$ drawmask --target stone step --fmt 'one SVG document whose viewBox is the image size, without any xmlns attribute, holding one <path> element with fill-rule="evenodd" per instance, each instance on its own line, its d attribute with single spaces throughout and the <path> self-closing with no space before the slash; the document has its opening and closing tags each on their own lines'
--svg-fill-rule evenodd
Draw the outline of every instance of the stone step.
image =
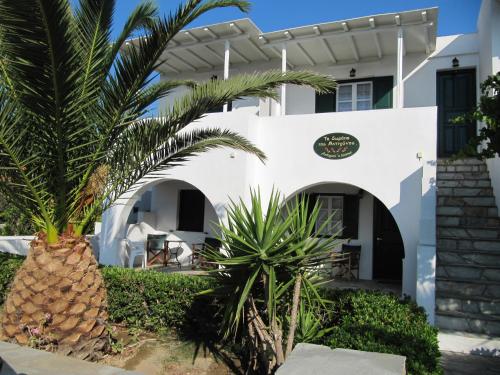
<svg viewBox="0 0 500 375">
<path fill-rule="evenodd" d="M 454 236 L 450 236 L 440 235 L 437 241 L 437 246 L 438 250 L 450 250 L 466 252 L 469 251 L 475 251 L 473 252 L 482 251 L 496 253 L 500 254 L 500 241 L 496 239 L 487 239 L 481 238 L 477 239 L 458 239 Z"/>
<path fill-rule="evenodd" d="M 492 265 L 479 265 L 457 262 L 448 262 L 439 258 L 437 262 L 436 271 L 436 277 L 448 279 L 453 279 L 457 278 L 461 280 L 471 280 L 476 281 L 483 280 L 500 282 L 500 265 L 490 264 Z"/>
<path fill-rule="evenodd" d="M 500 317 L 500 299 L 491 299 L 479 297 L 465 297 L 451 293 L 444 293 L 436 292 L 436 311 L 445 312 L 451 311 L 452 312 L 459 312 L 481 314 Z"/>
<path fill-rule="evenodd" d="M 478 217 L 498 218 L 498 209 L 495 207 L 474 207 L 462 206 L 458 207 L 454 206 L 446 206 L 445 205 L 437 207 L 437 215 L 455 216 Z"/>
<path fill-rule="evenodd" d="M 477 179 L 467 180 L 445 180 L 437 179 L 437 187 L 440 188 L 456 187 L 469 188 L 467 187 L 474 188 L 486 188 L 491 187 L 491 182 L 489 179 L 475 180 Z"/>
<path fill-rule="evenodd" d="M 464 297 L 480 297 L 494 299 L 500 299 L 500 281 L 480 280 L 476 280 L 453 278 L 436 277 L 436 292 L 454 293 Z"/>
<path fill-rule="evenodd" d="M 475 227 L 464 227 L 442 226 L 438 226 L 437 230 L 437 234 L 438 238 L 447 237 L 455 238 L 460 239 L 475 239 L 486 240 L 484 239 L 493 240 L 500 239 L 500 228 L 488 228 L 479 226 Z"/>
<path fill-rule="evenodd" d="M 485 162 L 482 160 L 471 158 L 457 159 L 455 160 L 447 158 L 441 158 L 437 160 L 437 165 L 439 166 L 448 165 L 446 166 L 452 165 L 456 165 L 454 166 L 461 165 L 485 165 Z"/>
<path fill-rule="evenodd" d="M 468 207 L 483 207 L 496 208 L 496 204 L 494 196 L 484 197 L 464 197 L 438 196 L 438 200 L 437 203 L 438 207 L 443 206 Z"/>
<path fill-rule="evenodd" d="M 454 173 L 457 172 L 459 173 L 464 172 L 487 172 L 488 170 L 486 165 L 484 164 L 478 164 L 476 165 L 438 165 L 437 168 L 437 173 L 450 172 Z"/>
<path fill-rule="evenodd" d="M 464 197 L 492 197 L 494 196 L 492 187 L 484 188 L 457 187 L 454 188 L 450 187 L 442 187 L 437 189 L 437 195 L 440 196 Z"/>
<path fill-rule="evenodd" d="M 483 172 L 439 172 L 437 175 L 437 180 L 490 180 L 489 173 L 485 171 Z"/>
<path fill-rule="evenodd" d="M 455 226 L 464 227 L 470 227 L 493 228 L 500 228 L 500 218 L 496 217 L 484 217 L 478 216 L 476 217 L 444 215 L 437 215 L 437 225 L 444 227 L 457 227 Z"/>
<path fill-rule="evenodd" d="M 488 315 L 449 311 L 436 311 L 436 325 L 441 329 L 466 332 L 470 332 L 490 335 L 492 336 L 496 336 L 500 335 L 500 319 Z"/>
<path fill-rule="evenodd" d="M 455 264 L 475 266 L 491 268 L 489 267 L 496 267 L 500 265 L 500 251 L 474 251 L 446 250 L 438 249 L 437 254 L 437 264 Z"/>
</svg>

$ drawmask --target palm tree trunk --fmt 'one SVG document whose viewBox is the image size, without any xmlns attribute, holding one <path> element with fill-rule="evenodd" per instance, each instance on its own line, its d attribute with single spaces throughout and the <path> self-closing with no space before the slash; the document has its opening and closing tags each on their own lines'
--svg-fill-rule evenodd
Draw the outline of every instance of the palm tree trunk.
<svg viewBox="0 0 500 375">
<path fill-rule="evenodd" d="M 37 346 L 51 345 L 51 349 L 83 359 L 96 360 L 107 348 L 109 342 L 106 327 L 107 315 L 107 296 L 103 279 L 89 243 L 84 237 L 75 238 L 70 236 L 62 237 L 57 244 L 48 244 L 44 235 L 40 234 L 31 244 L 27 258 L 15 276 L 10 292 L 6 300 L 2 325 L 4 333 L 9 340 L 21 344 L 29 344 Z"/>
</svg>

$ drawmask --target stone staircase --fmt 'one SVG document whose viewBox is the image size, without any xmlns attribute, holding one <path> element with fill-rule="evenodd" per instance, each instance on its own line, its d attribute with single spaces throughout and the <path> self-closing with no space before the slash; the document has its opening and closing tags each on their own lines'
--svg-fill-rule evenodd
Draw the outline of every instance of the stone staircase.
<svg viewBox="0 0 500 375">
<path fill-rule="evenodd" d="M 500 336 L 500 221 L 486 164 L 480 160 L 466 159 L 451 162 L 445 159 L 438 160 L 437 182 L 438 190 L 437 217 L 437 258 L 436 281 L 436 325 L 441 329 L 496 336 Z"/>
</svg>

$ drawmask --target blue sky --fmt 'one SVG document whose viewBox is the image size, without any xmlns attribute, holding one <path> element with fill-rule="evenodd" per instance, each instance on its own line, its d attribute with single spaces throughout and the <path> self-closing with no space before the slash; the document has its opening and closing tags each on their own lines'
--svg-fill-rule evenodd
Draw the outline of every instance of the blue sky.
<svg viewBox="0 0 500 375">
<path fill-rule="evenodd" d="M 191 26 L 199 26 L 246 17 L 250 17 L 264 32 L 329 21 L 346 19 L 370 15 L 438 6 L 439 10 L 438 35 L 448 35 L 475 32 L 477 18 L 480 6 L 481 0 L 351 0 L 345 1 L 333 0 L 251 0 L 253 6 L 251 12 L 247 15 L 233 9 L 221 9 L 210 12 L 194 22 Z M 116 0 L 115 31 L 122 26 L 127 16 L 141 0 Z M 157 0 L 162 12 L 167 12 L 173 9 L 179 4 L 180 0 Z"/>
</svg>

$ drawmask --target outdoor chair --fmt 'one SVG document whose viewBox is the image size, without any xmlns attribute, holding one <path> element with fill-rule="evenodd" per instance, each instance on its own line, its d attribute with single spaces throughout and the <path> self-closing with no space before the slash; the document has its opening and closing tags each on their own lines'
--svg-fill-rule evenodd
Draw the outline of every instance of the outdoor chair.
<svg viewBox="0 0 500 375">
<path fill-rule="evenodd" d="M 192 254 L 191 259 L 192 269 L 198 267 L 201 269 L 208 269 L 213 268 L 213 265 L 206 261 L 206 260 L 202 255 L 203 252 L 209 249 L 219 249 L 221 246 L 221 242 L 215 238 L 207 237 L 203 243 L 192 244 Z"/>
<path fill-rule="evenodd" d="M 169 256 L 169 258 L 167 263 L 174 263 L 180 270 L 182 265 L 178 257 L 182 254 L 184 250 L 182 244 L 186 244 L 186 242 L 181 240 L 169 240 L 167 241 L 167 245 Z"/>
<path fill-rule="evenodd" d="M 141 263 L 141 268 L 146 268 L 146 260 L 144 242 L 132 241 L 126 238 L 125 243 L 125 244 L 129 253 L 129 268 L 134 268 L 134 264 L 135 260 L 138 256 L 142 258 Z"/>
<path fill-rule="evenodd" d="M 146 263 L 149 267 L 156 262 L 160 261 L 165 266 L 167 266 L 170 256 L 168 248 L 167 234 L 148 234 L 146 244 Z"/>
<path fill-rule="evenodd" d="M 359 266 L 361 251 L 361 245 L 357 245 L 343 244 L 342 247 L 342 253 L 348 253 L 350 257 L 348 278 L 352 280 L 353 276 L 356 280 L 359 280 Z M 356 274 L 353 272 L 356 271 Z"/>
</svg>

